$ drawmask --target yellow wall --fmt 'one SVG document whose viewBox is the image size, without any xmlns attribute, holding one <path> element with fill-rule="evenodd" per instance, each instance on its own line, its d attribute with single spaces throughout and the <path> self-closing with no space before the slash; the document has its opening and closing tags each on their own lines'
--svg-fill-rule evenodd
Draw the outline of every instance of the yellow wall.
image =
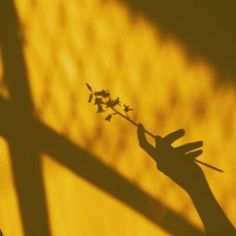
<svg viewBox="0 0 236 236">
<path fill-rule="evenodd" d="M 203 139 L 205 145 L 202 159 L 225 170 L 222 174 L 203 168 L 216 197 L 230 219 L 236 224 L 236 213 L 234 206 L 236 194 L 234 176 L 236 151 L 233 144 L 236 139 L 236 112 L 233 108 L 236 102 L 235 88 L 230 84 L 216 86 L 217 70 L 203 58 L 190 59 L 183 44 L 171 37 L 163 36 L 162 31 L 141 14 L 134 14 L 124 3 L 113 0 L 109 1 L 93 0 L 48 1 L 44 0 L 31 1 L 27 0 L 17 0 L 15 5 L 18 16 L 31 93 L 36 117 L 42 122 L 80 148 L 87 151 L 150 195 L 159 200 L 198 227 L 202 227 L 199 219 L 189 199 L 182 190 L 155 169 L 155 165 L 138 146 L 135 127 L 116 117 L 111 123 L 104 122 L 102 116 L 96 114 L 94 107 L 87 103 L 88 93 L 84 85 L 88 82 L 96 88 L 109 89 L 114 96 L 119 96 L 125 102 L 134 108 L 135 120 L 140 121 L 151 131 L 162 135 L 179 128 L 185 128 L 187 133 L 183 141 Z M 46 190 L 47 208 L 52 235 L 58 236 L 95 235 L 168 235 L 168 233 L 125 204 L 83 179 L 55 160 L 53 156 L 46 155 L 42 149 L 41 157 L 43 182 Z M 8 141 L 1 137 L 0 144 L 0 200 L 0 225 L 5 235 L 19 236 L 24 235 L 11 168 Z M 11 94 L 7 95 L 7 87 L 3 79 L 3 67 L 0 74 L 0 94 L 6 100 L 11 98 Z M 160 218 L 164 211 L 160 210 Z"/>
</svg>

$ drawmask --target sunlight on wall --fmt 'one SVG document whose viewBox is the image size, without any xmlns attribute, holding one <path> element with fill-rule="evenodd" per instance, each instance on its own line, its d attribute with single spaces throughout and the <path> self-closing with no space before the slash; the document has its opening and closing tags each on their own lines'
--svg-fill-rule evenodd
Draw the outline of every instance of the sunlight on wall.
<svg viewBox="0 0 236 236">
<path fill-rule="evenodd" d="M 121 119 L 115 119 L 110 123 L 103 122 L 103 117 L 96 114 L 94 107 L 87 103 L 88 93 L 85 87 L 85 81 L 97 88 L 109 89 L 114 96 L 118 96 L 125 102 L 134 108 L 134 118 L 143 123 L 148 130 L 162 135 L 179 128 L 185 128 L 187 134 L 183 141 L 203 139 L 205 145 L 202 159 L 225 170 L 224 175 L 203 168 L 217 198 L 227 214 L 235 225 L 236 213 L 232 208 L 236 194 L 230 190 L 235 188 L 234 176 L 236 151 L 233 146 L 236 136 L 236 112 L 231 110 L 236 101 L 235 88 L 228 86 L 218 88 L 214 87 L 215 71 L 201 58 L 189 62 L 183 47 L 170 38 L 163 37 L 159 29 L 154 27 L 141 15 L 132 15 L 129 9 L 114 1 L 87 0 L 64 2 L 60 0 L 48 1 L 36 0 L 38 1 L 18 0 L 16 4 L 24 37 L 24 49 L 30 77 L 30 82 L 35 109 L 39 119 L 77 144 L 93 153 L 110 166 L 151 195 L 157 198 L 199 227 L 201 223 L 189 199 L 177 186 L 156 170 L 155 165 L 138 146 L 135 128 Z M 165 235 L 167 234 L 125 206 L 105 194 L 51 161 L 49 157 L 44 157 L 44 176 L 47 192 L 51 224 L 53 235 L 92 235 L 121 235 Z M 8 206 L 17 207 L 14 200 Z M 97 215 L 90 211 L 91 207 L 96 209 Z M 97 205 L 97 201 L 89 196 L 94 196 L 101 204 Z M 19 233 L 11 233 L 11 235 L 22 235 Z M 16 212 L 13 218 L 18 220 Z M 20 226 L 15 230 L 21 232 Z M 1 168 L 7 168 L 2 163 Z M 111 215 L 110 209 L 114 209 Z M 125 220 L 120 222 L 121 217 Z"/>
<path fill-rule="evenodd" d="M 49 212 L 51 222 L 54 227 L 52 229 L 52 234 L 57 236 L 72 235 L 79 235 L 90 236 L 91 234 L 102 235 L 114 235 L 145 235 L 147 234 L 153 236 L 162 234 L 162 231 L 149 223 L 146 219 L 141 216 L 139 216 L 126 206 L 112 197 L 80 178 L 73 174 L 71 172 L 54 161 L 48 156 L 44 156 L 43 160 L 45 171 L 44 179 L 47 191 L 47 195 L 48 203 L 50 207 Z"/>
<path fill-rule="evenodd" d="M 0 161 L 0 192 L 1 190 L 0 199 L 0 219 L 1 229 L 3 233 L 4 231 L 4 235 L 14 235 L 18 236 L 23 235 L 22 227 L 18 206 L 17 198 L 14 186 L 13 178 L 11 174 L 11 164 L 9 158 L 9 151 L 8 145 L 3 138 L 0 138 L 0 148 L 1 152 Z"/>
</svg>

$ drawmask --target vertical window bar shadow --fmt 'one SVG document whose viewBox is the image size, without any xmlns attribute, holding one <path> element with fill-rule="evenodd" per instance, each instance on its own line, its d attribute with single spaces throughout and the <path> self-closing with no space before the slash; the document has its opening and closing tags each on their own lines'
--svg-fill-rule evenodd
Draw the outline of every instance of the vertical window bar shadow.
<svg viewBox="0 0 236 236">
<path fill-rule="evenodd" d="M 47 236 L 51 235 L 48 220 L 45 193 L 42 179 L 40 153 L 45 151 L 53 156 L 57 161 L 66 166 L 71 170 L 112 195 L 133 208 L 138 212 L 158 225 L 171 232 L 182 233 L 187 231 L 193 233 L 190 235 L 202 235 L 202 233 L 178 215 L 169 209 L 167 214 L 163 222 L 156 222 L 154 217 L 148 210 L 148 206 L 151 202 L 153 206 L 159 206 L 159 202 L 151 198 L 146 194 L 110 169 L 106 167 L 92 156 L 72 144 L 66 139 L 40 123 L 35 122 L 32 116 L 33 110 L 33 106 L 28 83 L 28 76 L 23 54 L 22 43 L 19 32 L 19 25 L 12 0 L 2 0 L 0 4 L 1 21 L 0 44 L 1 42 L 4 71 L 4 76 L 10 92 L 11 100 L 9 104 L 5 103 L 0 100 L 0 111 L 5 113 L 6 118 L 4 124 L 4 130 L 10 146 L 13 172 L 16 188 L 18 195 L 23 225 L 26 236 L 39 235 Z M 85 172 L 84 166 L 92 167 L 92 170 L 88 168 Z M 119 185 L 118 189 L 114 188 L 113 183 Z M 172 221 L 174 227 L 168 222 Z M 124 189 L 120 193 L 119 189 Z M 0 132 L 2 125 L 0 123 Z M 86 156 L 86 158 L 81 157 Z"/>
<path fill-rule="evenodd" d="M 31 117 L 33 112 L 33 106 L 28 81 L 28 76 L 23 51 L 22 40 L 20 36 L 20 26 L 14 4 L 13 0 L 1 0 L 0 5 L 0 11 L 1 15 L 0 22 L 0 40 L 2 52 L 2 60 L 4 72 L 4 79 L 9 90 L 11 107 L 13 108 L 11 113 L 8 113 L 7 130 L 7 136 L 10 148 L 13 175 L 18 198 L 19 207 L 25 236 L 30 236 L 34 235 L 47 236 L 51 235 L 49 226 L 44 187 L 42 181 L 42 173 L 39 152 L 35 147 L 37 147 L 34 136 L 35 134 L 30 131 L 29 122 L 25 117 Z"/>
<path fill-rule="evenodd" d="M 156 225 L 162 228 L 168 232 L 171 232 L 175 235 L 181 235 L 186 234 L 199 236 L 204 234 L 192 225 L 182 217 L 170 209 L 166 206 L 166 213 L 161 219 L 158 215 L 163 205 L 159 200 L 153 198 L 131 183 L 126 179 L 104 164 L 97 158 L 90 154 L 86 151 L 75 145 L 68 140 L 37 120 L 32 120 L 28 120 L 29 126 L 33 133 L 37 134 L 37 149 L 42 150 L 62 165 L 67 168 L 75 174 L 81 177 L 105 192 L 118 199 L 124 204 L 134 209 L 134 210 L 148 219 Z M 4 119 L 0 122 L 0 131 L 4 133 L 8 140 L 10 139 L 9 135 L 11 132 L 12 127 L 5 128 L 8 121 L 8 117 L 12 117 L 13 111 L 7 102 L 0 99 L 0 111 L 6 114 Z M 21 163 L 15 163 L 21 166 Z M 35 151 L 36 147 L 32 147 Z M 25 117 L 26 121 L 29 118 Z"/>
</svg>

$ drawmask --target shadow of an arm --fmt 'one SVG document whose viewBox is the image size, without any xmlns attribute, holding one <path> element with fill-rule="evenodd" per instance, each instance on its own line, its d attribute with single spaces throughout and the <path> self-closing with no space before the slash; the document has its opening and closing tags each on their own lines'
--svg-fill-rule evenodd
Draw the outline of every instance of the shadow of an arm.
<svg viewBox="0 0 236 236">
<path fill-rule="evenodd" d="M 164 137 L 156 136 L 156 147 L 153 147 L 146 139 L 144 133 L 144 129 L 142 125 L 139 125 L 138 130 L 138 136 L 140 145 L 157 163 L 158 169 L 171 179 L 189 194 L 198 213 L 204 225 L 207 235 L 236 235 L 236 231 L 231 223 L 226 216 L 224 212 L 214 197 L 203 173 L 199 166 L 194 161 L 195 158 L 199 156 L 203 151 L 198 149 L 204 144 L 201 141 L 190 143 L 177 147 L 172 147 L 172 143 L 179 138 L 184 135 L 184 130 L 178 130 Z"/>
</svg>

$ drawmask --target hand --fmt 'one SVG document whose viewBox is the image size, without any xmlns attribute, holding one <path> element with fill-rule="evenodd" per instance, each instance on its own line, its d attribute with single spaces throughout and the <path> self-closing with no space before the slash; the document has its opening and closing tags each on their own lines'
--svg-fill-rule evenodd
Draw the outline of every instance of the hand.
<svg viewBox="0 0 236 236">
<path fill-rule="evenodd" d="M 163 137 L 157 135 L 155 139 L 156 143 L 156 147 L 153 147 L 147 140 L 145 136 L 145 132 L 144 127 L 140 124 L 138 127 L 138 136 L 140 147 L 144 149 L 157 163 L 158 169 L 170 178 L 187 191 L 191 191 L 198 186 L 195 185 L 203 182 L 199 180 L 205 180 L 204 174 L 198 165 L 194 161 L 195 158 L 202 154 L 202 150 L 198 149 L 203 146 L 203 142 L 201 141 L 189 143 L 178 147 L 173 147 L 172 143 L 184 135 L 185 133 L 183 129 L 180 129 Z"/>
</svg>

